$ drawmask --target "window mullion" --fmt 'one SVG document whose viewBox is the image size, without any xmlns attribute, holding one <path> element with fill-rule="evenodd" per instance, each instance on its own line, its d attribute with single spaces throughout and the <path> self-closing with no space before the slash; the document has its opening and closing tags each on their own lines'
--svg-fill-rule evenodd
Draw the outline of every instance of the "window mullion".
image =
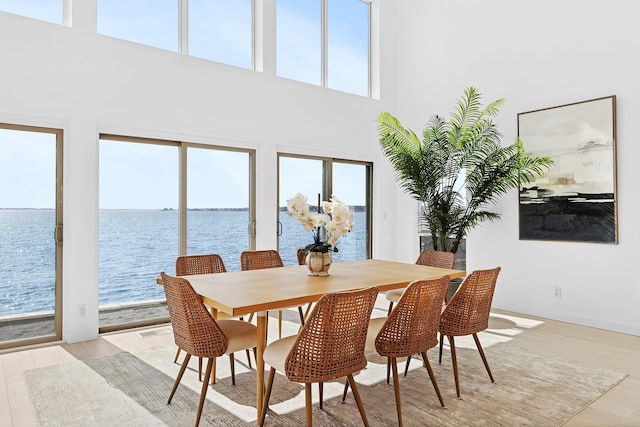
<svg viewBox="0 0 640 427">
<path fill-rule="evenodd" d="M 188 46 L 188 0 L 178 0 L 178 20 L 179 18 L 178 27 L 178 40 L 179 52 L 185 55 L 189 53 Z"/>
<path fill-rule="evenodd" d="M 327 87 L 328 83 L 328 0 L 321 0 L 321 87 Z"/>
</svg>

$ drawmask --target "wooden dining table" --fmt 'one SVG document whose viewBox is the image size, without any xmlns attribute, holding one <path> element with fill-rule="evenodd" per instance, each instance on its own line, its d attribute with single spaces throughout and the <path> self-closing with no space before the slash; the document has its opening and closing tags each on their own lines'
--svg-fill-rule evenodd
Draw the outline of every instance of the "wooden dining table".
<svg viewBox="0 0 640 427">
<path fill-rule="evenodd" d="M 414 264 L 371 259 L 357 261 L 337 262 L 332 264 L 328 276 L 308 276 L 306 266 L 292 266 L 246 271 L 184 276 L 210 309 L 215 319 L 220 311 L 232 316 L 240 316 L 257 312 L 257 380 L 256 395 L 258 416 L 262 406 L 264 390 L 264 369 L 263 354 L 267 341 L 267 311 L 299 306 L 317 301 L 324 295 L 331 292 L 346 291 L 368 287 L 377 287 L 380 292 L 405 287 L 414 280 L 431 279 L 448 275 L 451 279 L 464 277 L 466 273 L 462 270 L 445 269 Z"/>
</svg>

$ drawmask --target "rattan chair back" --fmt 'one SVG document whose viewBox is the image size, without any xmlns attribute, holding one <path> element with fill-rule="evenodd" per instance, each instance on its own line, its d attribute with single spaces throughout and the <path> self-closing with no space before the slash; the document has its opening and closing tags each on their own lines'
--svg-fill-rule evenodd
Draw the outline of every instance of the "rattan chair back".
<svg viewBox="0 0 640 427">
<path fill-rule="evenodd" d="M 437 335 L 444 297 L 448 289 L 450 280 L 448 275 L 437 279 L 414 281 L 407 287 L 395 308 L 388 317 L 378 334 L 375 341 L 376 350 L 381 355 L 387 357 L 404 357 L 423 352 L 437 345 L 438 341 Z"/>
<path fill-rule="evenodd" d="M 228 344 L 227 338 L 216 322 L 210 314 L 189 282 L 185 279 L 168 276 L 163 272 L 161 276 L 165 292 L 175 342 L 178 347 L 195 356 L 209 358 L 217 357 L 225 354 Z"/>
<path fill-rule="evenodd" d="M 222 258 L 216 254 L 205 254 L 203 255 L 189 255 L 179 256 L 176 261 L 176 275 L 180 276 L 200 274 L 205 274 L 220 273 L 227 272 Z"/>
<path fill-rule="evenodd" d="M 301 248 L 297 249 L 297 256 L 298 264 L 301 265 L 305 265 L 306 263 L 306 258 L 308 253 L 304 248 Z"/>
<path fill-rule="evenodd" d="M 245 271 L 280 267 L 284 266 L 281 258 L 278 252 L 274 250 L 257 250 L 253 251 L 245 251 L 240 254 L 241 270 Z"/>
<path fill-rule="evenodd" d="M 438 251 L 427 249 L 421 252 L 417 260 L 416 259 L 416 264 L 441 268 L 452 269 L 454 268 L 456 255 L 452 252 Z"/>
<path fill-rule="evenodd" d="M 466 277 L 442 313 L 439 330 L 442 335 L 449 336 L 460 336 L 477 333 L 488 328 L 489 316 L 497 278 L 501 267 L 486 270 L 476 270 Z"/>
<path fill-rule="evenodd" d="M 285 374 L 292 381 L 302 383 L 327 382 L 363 369 L 367 363 L 364 353 L 369 320 L 378 292 L 377 288 L 373 287 L 354 291 L 329 293 L 320 298 L 301 330 L 296 341 L 288 355 L 285 362 Z"/>
</svg>

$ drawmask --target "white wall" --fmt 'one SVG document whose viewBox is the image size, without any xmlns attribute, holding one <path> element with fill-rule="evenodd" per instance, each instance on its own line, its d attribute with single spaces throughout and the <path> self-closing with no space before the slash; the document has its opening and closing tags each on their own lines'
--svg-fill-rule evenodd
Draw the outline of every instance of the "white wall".
<svg viewBox="0 0 640 427">
<path fill-rule="evenodd" d="M 495 210 L 503 215 L 501 221 L 483 225 L 469 236 L 467 252 L 468 270 L 502 266 L 494 303 L 494 307 L 622 332 L 640 335 L 640 264 L 637 257 L 640 228 L 636 223 L 640 200 L 636 195 L 635 185 L 640 181 L 640 169 L 637 165 L 640 152 L 634 118 L 640 116 L 640 64 L 638 53 L 640 2 L 625 0 L 518 0 L 450 0 L 446 1 L 402 0 L 398 12 L 398 92 L 398 116 L 405 124 L 419 131 L 432 114 L 448 115 L 467 86 L 477 86 L 486 102 L 505 97 L 506 103 L 496 121 L 504 137 L 504 144 L 512 143 L 517 134 L 517 113 L 610 95 L 617 95 L 617 156 L 619 245 L 578 243 L 518 241 L 518 199 L 515 191 L 502 199 Z M 554 286 L 562 287 L 562 298 L 554 298 Z"/>
<path fill-rule="evenodd" d="M 64 128 L 64 196 L 63 339 L 70 342 L 94 338 L 97 334 L 98 278 L 98 133 L 104 132 L 235 146 L 256 149 L 257 162 L 257 249 L 276 247 L 276 152 L 285 152 L 374 161 L 376 187 L 390 190 L 375 193 L 374 212 L 384 211 L 385 215 L 375 215 L 374 256 L 389 259 L 395 256 L 395 230 L 387 225 L 395 222 L 395 187 L 389 183 L 389 168 L 379 164 L 375 119 L 381 110 L 392 109 L 395 103 L 394 10 L 383 2 L 374 4 L 374 17 L 386 16 L 373 42 L 380 47 L 374 72 L 380 79 L 376 89 L 379 99 L 371 99 L 277 78 L 274 71 L 273 21 L 265 20 L 264 72 L 249 71 L 95 34 L 96 0 L 73 1 L 73 27 L 65 27 L 0 12 L 0 122 Z M 274 16 L 275 0 L 259 0 L 259 8 L 267 17 Z M 86 305 L 86 318 L 79 317 L 79 305 Z"/>
</svg>

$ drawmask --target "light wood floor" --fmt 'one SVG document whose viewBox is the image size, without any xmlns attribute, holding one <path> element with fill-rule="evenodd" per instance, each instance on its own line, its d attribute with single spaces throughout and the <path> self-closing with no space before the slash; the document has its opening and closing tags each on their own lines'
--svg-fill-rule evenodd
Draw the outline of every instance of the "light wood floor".
<svg viewBox="0 0 640 427">
<path fill-rule="evenodd" d="M 519 318 L 518 324 L 528 325 L 508 334 L 520 346 L 544 351 L 558 357 L 608 368 L 627 373 L 628 377 L 565 424 L 566 427 L 613 426 L 640 426 L 640 337 L 616 333 L 565 323 L 499 311 L 495 311 L 490 328 L 485 334 L 501 335 L 501 325 L 511 318 Z M 60 344 L 22 350 L 0 354 L 0 426 L 11 427 L 36 426 L 36 420 L 23 378 L 23 372 L 33 368 L 126 351 L 134 351 L 162 345 L 173 345 L 173 337 L 170 333 L 146 334 L 142 332 L 168 328 L 165 326 L 127 331 L 102 336 L 95 340 L 72 344 Z M 378 313 L 384 315 L 385 303 L 379 303 Z M 571 384 L 566 384 L 566 391 L 571 394 Z M 394 410 L 393 401 L 389 401 L 390 410 Z"/>
</svg>

